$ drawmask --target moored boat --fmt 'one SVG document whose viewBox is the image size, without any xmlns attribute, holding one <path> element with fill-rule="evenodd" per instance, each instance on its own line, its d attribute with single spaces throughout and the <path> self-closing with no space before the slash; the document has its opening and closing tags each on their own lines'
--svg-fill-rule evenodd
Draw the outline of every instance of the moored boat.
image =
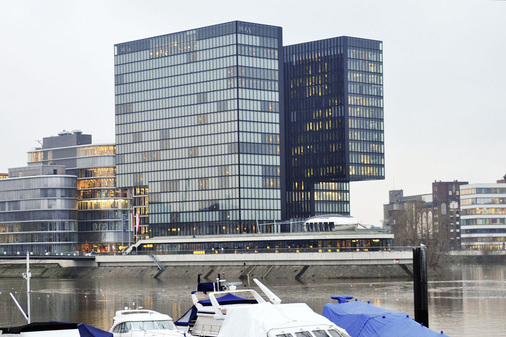
<svg viewBox="0 0 506 337">
<path fill-rule="evenodd" d="M 200 283 L 200 276 L 197 291 L 192 293 L 193 306 L 175 324 L 189 329 L 193 336 L 206 337 L 327 337 L 349 337 L 345 330 L 340 328 L 321 315 L 317 314 L 304 303 L 281 304 L 281 300 L 268 288 L 256 279 L 252 279 L 262 291 L 267 300 L 254 289 L 237 289 L 237 283 L 226 283 L 218 277 L 217 282 Z"/>
<path fill-rule="evenodd" d="M 234 337 L 238 336 L 257 337 L 351 337 L 347 332 L 323 316 L 316 313 L 306 303 L 272 304 L 268 302 L 254 305 L 231 308 L 227 314 L 220 331 L 217 337 Z"/>
<path fill-rule="evenodd" d="M 325 303 L 323 311 L 323 315 L 331 321 L 347 330 L 351 337 L 402 337 L 406 336 L 429 337 L 449 337 L 442 332 L 437 332 L 428 328 L 412 319 L 408 314 L 375 306 L 368 302 L 354 301 L 350 301 L 353 297 L 345 297 L 337 296 L 331 298 L 338 301 L 338 303 Z"/>
<path fill-rule="evenodd" d="M 127 309 L 117 311 L 114 318 L 110 331 L 116 337 L 153 337 L 157 336 L 176 337 L 190 337 L 191 335 L 177 328 L 172 319 L 169 315 L 160 313 L 152 310 L 147 310 L 142 308 L 134 309 Z"/>
<path fill-rule="evenodd" d="M 235 306 L 250 305 L 266 302 L 264 298 L 258 294 L 258 292 L 252 289 L 237 289 L 239 282 L 233 283 L 227 283 L 218 276 L 217 282 L 200 282 L 200 275 L 198 275 L 197 290 L 192 292 L 191 296 L 193 305 L 184 315 L 174 323 L 182 329 L 187 329 L 193 336 L 210 337 L 214 337 L 218 335 L 228 309 Z M 272 301 L 277 301 L 273 297 Z"/>
</svg>

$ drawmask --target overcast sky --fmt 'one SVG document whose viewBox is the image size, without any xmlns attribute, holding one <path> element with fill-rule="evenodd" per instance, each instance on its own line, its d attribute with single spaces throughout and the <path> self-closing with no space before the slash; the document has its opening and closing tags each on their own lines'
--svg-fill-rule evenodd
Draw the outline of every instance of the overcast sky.
<svg viewBox="0 0 506 337">
<path fill-rule="evenodd" d="M 437 1 L 383 0 L 278 1 L 274 0 L 189 1 L 147 0 L 96 1 L 0 0 L 0 172 L 7 172 L 8 168 L 26 165 L 28 151 L 33 149 L 43 137 L 52 136 L 63 130 L 80 130 L 93 135 L 94 143 L 114 142 L 114 111 L 113 44 L 235 20 L 251 21 L 283 27 L 284 45 L 345 35 L 384 41 L 384 84 L 386 180 L 351 184 L 351 213 L 363 223 L 379 225 L 383 217 L 383 204 L 388 203 L 388 190 L 403 189 L 406 195 L 431 193 L 431 182 L 459 180 L 473 183 L 494 182 L 506 173 L 506 116 L 506 1 L 480 0 Z"/>
</svg>

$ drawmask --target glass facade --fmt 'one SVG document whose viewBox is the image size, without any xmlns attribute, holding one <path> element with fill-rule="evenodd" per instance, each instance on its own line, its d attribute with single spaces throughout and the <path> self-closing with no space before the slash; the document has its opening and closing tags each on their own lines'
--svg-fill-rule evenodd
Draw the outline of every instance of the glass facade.
<svg viewBox="0 0 506 337">
<path fill-rule="evenodd" d="M 392 247 L 393 235 L 380 232 L 368 231 L 366 235 L 362 234 L 359 239 L 356 234 L 316 233 L 299 233 L 295 234 L 283 233 L 277 233 L 273 235 L 257 235 L 253 237 L 248 235 L 232 236 L 225 238 L 221 236 L 209 236 L 204 239 L 200 238 L 196 239 L 191 237 L 183 238 L 168 238 L 164 240 L 159 240 L 137 243 L 136 254 L 223 254 L 288 253 L 311 252 L 315 253 L 332 252 L 346 252 L 369 251 L 390 250 Z"/>
<path fill-rule="evenodd" d="M 27 251 L 37 255 L 47 255 L 74 254 L 77 250 L 78 235 L 77 230 L 77 200 L 76 177 L 56 174 L 52 175 L 24 176 L 0 180 L 0 255 L 24 255 Z"/>
<path fill-rule="evenodd" d="M 280 167 L 280 113 L 283 100 L 280 96 L 282 39 L 281 28 L 237 21 L 115 45 L 116 134 L 118 187 L 132 188 L 139 197 L 137 213 L 149 214 L 141 223 L 144 228 L 143 236 L 187 235 L 256 232 L 256 222 L 272 222 L 281 218 Z"/>
<path fill-rule="evenodd" d="M 78 218 L 79 248 L 81 252 L 114 253 L 119 252 L 127 248 L 128 242 L 130 242 L 132 233 L 124 218 L 127 220 L 131 211 L 131 203 L 126 189 L 116 188 L 115 145 L 89 145 L 77 148 L 77 186 L 79 199 L 78 204 Z"/>
<path fill-rule="evenodd" d="M 116 145 L 110 144 L 92 145 L 91 135 L 82 134 L 79 130 L 72 132 L 62 132 L 55 136 L 43 138 L 43 146 L 29 153 L 29 167 L 18 169 L 19 173 L 25 175 L 34 174 L 41 164 L 51 164 L 50 168 L 63 167 L 61 174 L 71 174 L 76 176 L 77 198 L 77 211 L 75 215 L 78 222 L 78 244 L 77 249 L 82 253 L 90 252 L 103 253 L 115 253 L 124 250 L 132 240 L 132 233 L 128 220 L 132 212 L 131 207 L 131 202 L 126 189 L 121 189 L 116 186 Z"/>
<path fill-rule="evenodd" d="M 284 68 L 286 112 L 284 116 L 285 133 L 283 137 L 286 154 L 286 209 L 283 213 L 285 218 L 305 218 L 320 214 L 330 213 L 349 214 L 349 182 L 384 178 L 384 155 L 382 42 L 349 37 L 338 37 L 329 39 L 288 46 L 284 48 Z"/>
<path fill-rule="evenodd" d="M 464 185 L 460 187 L 461 243 L 462 249 L 473 250 L 504 250 L 506 245 L 506 183 L 498 183 L 496 184 L 478 184 Z"/>
</svg>

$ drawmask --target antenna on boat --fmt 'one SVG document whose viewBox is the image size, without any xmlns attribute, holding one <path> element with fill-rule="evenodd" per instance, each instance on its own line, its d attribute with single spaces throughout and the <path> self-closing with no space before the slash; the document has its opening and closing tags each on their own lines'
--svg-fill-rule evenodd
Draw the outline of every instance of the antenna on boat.
<svg viewBox="0 0 506 337">
<path fill-rule="evenodd" d="M 279 304 L 281 303 L 281 299 L 277 296 L 268 288 L 262 283 L 259 280 L 255 278 L 253 280 L 264 293 L 268 298 L 271 303 L 275 304 Z"/>
<path fill-rule="evenodd" d="M 26 261 L 27 269 L 26 273 L 22 273 L 23 277 L 27 280 L 27 310 L 28 314 L 26 313 L 25 312 L 15 297 L 11 292 L 10 294 L 11 298 L 13 299 L 18 308 L 21 312 L 27 321 L 28 324 L 32 323 L 31 322 L 31 310 L 30 287 L 30 283 L 31 273 L 29 267 L 29 253 L 27 250 L 27 254 Z"/>
</svg>

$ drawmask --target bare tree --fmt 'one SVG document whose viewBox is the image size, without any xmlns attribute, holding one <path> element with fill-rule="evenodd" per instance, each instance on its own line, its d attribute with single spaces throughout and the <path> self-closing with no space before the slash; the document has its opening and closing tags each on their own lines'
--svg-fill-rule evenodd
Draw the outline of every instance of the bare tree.
<svg viewBox="0 0 506 337">
<path fill-rule="evenodd" d="M 427 256 L 427 263 L 430 268 L 435 269 L 439 266 L 440 258 L 443 254 L 449 250 L 449 237 L 448 232 L 445 227 L 440 225 L 447 223 L 446 219 L 449 215 L 442 215 L 437 212 L 437 217 L 438 221 L 435 221 L 434 212 L 431 204 L 421 200 L 412 200 L 405 203 L 402 211 L 397 213 L 394 220 L 395 226 L 391 227 L 394 234 L 394 244 L 397 246 L 418 246 L 422 244 L 426 246 Z"/>
</svg>

